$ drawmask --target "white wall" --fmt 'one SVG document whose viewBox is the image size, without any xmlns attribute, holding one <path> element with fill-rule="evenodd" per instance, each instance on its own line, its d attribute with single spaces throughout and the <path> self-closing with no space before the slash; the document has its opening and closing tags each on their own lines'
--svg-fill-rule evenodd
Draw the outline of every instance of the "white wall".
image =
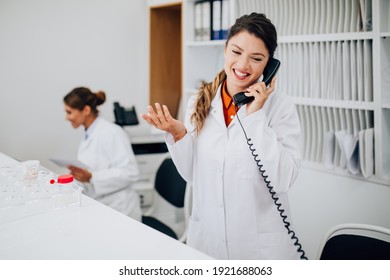
<svg viewBox="0 0 390 280">
<path fill-rule="evenodd" d="M 39 159 L 43 165 L 57 172 L 58 168 L 47 159 L 56 156 L 75 158 L 78 144 L 82 135 L 82 127 L 75 131 L 65 119 L 62 99 L 69 91 L 78 86 L 90 87 L 92 91 L 103 90 L 107 95 L 106 103 L 99 107 L 101 114 L 110 120 L 114 120 L 112 103 L 117 100 L 125 105 L 135 105 L 139 113 L 145 110 L 148 102 L 147 73 L 148 49 L 147 45 L 148 29 L 146 0 L 33 0 L 0 0 L 0 151 L 19 160 Z"/>
<path fill-rule="evenodd" d="M 298 237 L 308 258 L 315 260 L 319 245 L 325 234 L 331 227 L 343 223 L 365 223 L 390 228 L 390 190 L 389 186 L 371 183 L 365 181 L 318 171 L 313 169 L 303 168 L 295 184 L 289 193 L 292 219 Z"/>
</svg>

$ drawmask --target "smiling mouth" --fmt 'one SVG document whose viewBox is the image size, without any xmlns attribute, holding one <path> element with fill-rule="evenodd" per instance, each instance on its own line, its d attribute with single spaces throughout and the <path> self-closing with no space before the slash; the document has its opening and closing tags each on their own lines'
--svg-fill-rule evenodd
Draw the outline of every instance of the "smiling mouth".
<svg viewBox="0 0 390 280">
<path fill-rule="evenodd" d="M 240 78 L 244 78 L 250 75 L 249 73 L 240 72 L 239 70 L 235 69 L 233 69 L 233 71 L 237 77 L 238 76 Z"/>
</svg>

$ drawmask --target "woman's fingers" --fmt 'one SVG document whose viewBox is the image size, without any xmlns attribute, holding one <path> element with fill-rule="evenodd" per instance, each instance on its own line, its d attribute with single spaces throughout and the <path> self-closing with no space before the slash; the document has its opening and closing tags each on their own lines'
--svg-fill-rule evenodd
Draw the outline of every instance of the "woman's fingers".
<svg viewBox="0 0 390 280">
<path fill-rule="evenodd" d="M 169 124 L 172 119 L 173 121 L 173 118 L 170 113 L 168 107 L 165 105 L 163 105 L 163 110 L 165 117 L 166 120 Z"/>
<path fill-rule="evenodd" d="M 268 87 L 266 86 L 264 82 L 260 82 L 252 85 L 248 88 L 247 87 L 247 91 L 252 93 L 254 95 L 263 96 L 266 98 L 274 91 L 276 83 L 276 77 L 273 77 Z"/>
<path fill-rule="evenodd" d="M 148 106 L 147 109 L 148 113 L 146 114 L 141 114 L 141 117 L 146 121 L 153 126 L 157 128 L 160 128 L 158 127 L 160 123 L 161 122 L 159 122 L 155 112 L 152 106 Z"/>
<path fill-rule="evenodd" d="M 159 129 L 167 131 L 170 129 L 170 125 L 173 119 L 169 112 L 169 111 L 166 105 L 161 106 L 159 103 L 155 103 L 155 109 L 154 107 L 150 105 L 146 108 L 148 108 L 148 113 L 146 114 L 142 114 L 141 117 L 149 123 Z"/>
<path fill-rule="evenodd" d="M 148 108 L 148 115 L 153 123 L 157 128 L 161 128 L 161 122 L 158 115 L 155 111 L 153 107 L 149 105 Z"/>
<path fill-rule="evenodd" d="M 256 97 L 256 96 L 260 97 L 261 96 L 267 97 L 268 96 L 267 91 L 267 89 L 264 83 L 262 81 L 261 83 L 257 83 L 251 86 L 246 90 L 251 93 L 251 95 Z"/>
<path fill-rule="evenodd" d="M 172 132 L 172 130 L 175 130 L 175 120 L 171 115 L 167 106 L 165 105 L 160 106 L 160 104 L 156 104 L 157 109 L 157 113 L 160 119 L 162 125 L 162 129 L 168 132 Z"/>
<path fill-rule="evenodd" d="M 276 83 L 276 77 L 273 77 L 268 87 L 266 86 L 264 82 L 261 82 L 254 84 L 247 88 L 248 93 L 248 97 L 250 95 L 255 97 L 254 101 L 250 103 L 247 104 L 247 113 L 250 114 L 262 108 L 263 108 L 264 105 L 266 101 L 272 92 L 274 91 Z"/>
<path fill-rule="evenodd" d="M 187 132 L 185 127 L 183 123 L 179 121 L 172 117 L 167 106 L 165 105 L 160 105 L 159 103 L 155 103 L 155 110 L 152 106 L 148 106 L 148 114 L 143 114 L 140 116 L 150 124 L 161 130 L 165 131 L 171 134 L 176 142 L 177 141 L 184 137 Z"/>
<path fill-rule="evenodd" d="M 273 77 L 269 86 L 267 89 L 267 94 L 270 95 L 275 89 L 276 81 L 276 77 L 277 76 Z"/>
<path fill-rule="evenodd" d="M 167 125 L 167 121 L 162 108 L 160 104 L 159 103 L 155 103 L 157 116 L 162 126 L 162 127 L 166 127 Z"/>
<path fill-rule="evenodd" d="M 145 114 L 141 114 L 141 117 L 150 124 L 156 127 L 158 126 L 153 122 L 152 118 L 151 118 L 149 113 Z"/>
</svg>

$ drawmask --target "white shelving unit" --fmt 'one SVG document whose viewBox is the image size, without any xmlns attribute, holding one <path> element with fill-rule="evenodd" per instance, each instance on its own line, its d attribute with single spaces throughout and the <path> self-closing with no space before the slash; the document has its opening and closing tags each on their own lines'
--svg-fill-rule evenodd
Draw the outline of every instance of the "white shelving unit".
<svg viewBox="0 0 390 280">
<path fill-rule="evenodd" d="M 278 31 L 278 46 L 275 55 L 282 63 L 278 76 L 278 90 L 291 96 L 295 103 L 302 123 L 303 135 L 302 149 L 304 166 L 390 186 L 390 88 L 390 0 L 229 0 L 230 26 L 237 17 L 254 11 L 264 13 L 275 25 Z M 194 40 L 194 0 L 184 0 L 183 5 L 183 86 L 182 111 L 183 113 L 190 96 L 196 92 L 202 80 L 211 81 L 223 67 L 223 52 L 225 44 L 223 40 L 198 42 Z"/>
</svg>

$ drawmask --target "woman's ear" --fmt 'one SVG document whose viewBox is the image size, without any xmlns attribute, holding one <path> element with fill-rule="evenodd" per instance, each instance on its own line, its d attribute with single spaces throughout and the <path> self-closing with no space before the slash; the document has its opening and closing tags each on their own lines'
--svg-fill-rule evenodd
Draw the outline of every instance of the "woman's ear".
<svg viewBox="0 0 390 280">
<path fill-rule="evenodd" d="M 84 115 L 89 116 L 91 113 L 91 107 L 88 105 L 86 105 L 83 110 L 82 110 Z"/>
</svg>

